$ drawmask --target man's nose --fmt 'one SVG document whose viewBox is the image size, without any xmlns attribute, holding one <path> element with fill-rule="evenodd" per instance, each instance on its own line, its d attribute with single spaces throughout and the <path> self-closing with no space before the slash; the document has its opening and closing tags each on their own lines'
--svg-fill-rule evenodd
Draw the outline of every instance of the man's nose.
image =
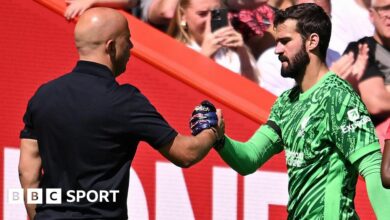
<svg viewBox="0 0 390 220">
<path fill-rule="evenodd" d="M 284 46 L 282 44 L 278 42 L 275 47 L 274 53 L 276 54 L 280 54 L 283 53 L 284 49 Z"/>
</svg>

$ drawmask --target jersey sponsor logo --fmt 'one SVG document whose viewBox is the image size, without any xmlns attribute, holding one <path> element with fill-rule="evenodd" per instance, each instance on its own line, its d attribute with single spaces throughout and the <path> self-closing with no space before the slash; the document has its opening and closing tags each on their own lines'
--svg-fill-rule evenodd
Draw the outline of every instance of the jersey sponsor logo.
<svg viewBox="0 0 390 220">
<path fill-rule="evenodd" d="M 303 152 L 297 152 L 286 149 L 285 152 L 287 164 L 290 166 L 297 167 L 301 167 L 305 165 L 304 154 Z"/>
<path fill-rule="evenodd" d="M 302 137 L 305 133 L 305 129 L 310 119 L 310 116 L 306 117 L 304 117 L 301 122 L 299 131 L 298 132 L 298 137 Z"/>
<path fill-rule="evenodd" d="M 341 125 L 340 127 L 343 134 L 351 132 L 353 132 L 357 129 L 355 128 L 361 128 L 366 124 L 371 121 L 371 118 L 368 116 L 363 116 L 361 117 L 357 109 L 358 108 L 356 108 L 349 110 L 347 113 L 349 121 L 350 121 L 353 123 Z"/>
<path fill-rule="evenodd" d="M 352 109 L 347 112 L 348 118 L 349 120 L 353 122 L 357 121 L 360 117 L 360 115 L 357 109 L 358 108 L 353 108 L 355 109 Z"/>
</svg>

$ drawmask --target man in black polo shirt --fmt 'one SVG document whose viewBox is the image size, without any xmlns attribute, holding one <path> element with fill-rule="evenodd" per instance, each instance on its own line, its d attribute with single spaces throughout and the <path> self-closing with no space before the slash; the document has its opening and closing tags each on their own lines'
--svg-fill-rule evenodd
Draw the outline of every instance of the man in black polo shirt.
<svg viewBox="0 0 390 220">
<path fill-rule="evenodd" d="M 170 161 L 181 167 L 188 167 L 201 160 L 209 151 L 217 136 L 211 129 L 207 129 L 196 136 L 183 136 L 177 133 L 163 118 L 137 88 L 129 84 L 119 85 L 114 78 L 124 72 L 130 56 L 130 50 L 133 46 L 130 40 L 130 32 L 125 17 L 113 9 L 103 8 L 93 8 L 84 13 L 80 18 L 75 28 L 75 40 L 80 58 L 73 71 L 41 86 L 30 100 L 23 119 L 25 126 L 20 135 L 21 140 L 19 170 L 21 185 L 25 190 L 31 188 L 43 188 L 44 196 L 47 188 L 62 188 L 62 204 L 49 204 L 44 201 L 37 206 L 25 203 L 30 219 L 127 219 L 127 196 L 129 180 L 129 169 L 139 141 L 146 141 Z M 91 202 L 85 199 L 78 202 L 68 202 L 70 190 L 105 192 L 104 197 L 110 202 Z"/>
</svg>

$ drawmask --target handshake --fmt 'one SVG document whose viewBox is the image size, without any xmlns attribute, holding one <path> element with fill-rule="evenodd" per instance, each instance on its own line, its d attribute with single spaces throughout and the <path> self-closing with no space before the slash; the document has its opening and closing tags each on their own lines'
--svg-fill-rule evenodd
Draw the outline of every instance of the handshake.
<svg viewBox="0 0 390 220">
<path fill-rule="evenodd" d="M 223 147 L 224 141 L 224 123 L 221 117 L 222 122 L 219 123 L 216 109 L 214 105 L 210 102 L 206 100 L 203 100 L 200 105 L 196 106 L 193 112 L 192 111 L 192 116 L 189 124 L 191 131 L 192 135 L 195 136 L 201 132 L 206 129 L 212 129 L 216 136 L 216 142 L 213 147 L 217 149 Z"/>
</svg>

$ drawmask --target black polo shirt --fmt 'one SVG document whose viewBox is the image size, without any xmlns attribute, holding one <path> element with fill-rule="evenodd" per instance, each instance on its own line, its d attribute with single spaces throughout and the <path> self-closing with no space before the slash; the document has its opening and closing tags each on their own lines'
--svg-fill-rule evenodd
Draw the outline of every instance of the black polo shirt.
<svg viewBox="0 0 390 220">
<path fill-rule="evenodd" d="M 49 188 L 62 188 L 62 204 L 49 204 L 44 200 L 43 204 L 37 206 L 37 214 L 35 219 L 127 219 L 127 198 L 129 179 L 129 169 L 137 148 L 139 141 L 146 141 L 156 149 L 170 142 L 177 136 L 177 132 L 172 128 L 168 124 L 140 91 L 130 84 L 120 85 L 116 82 L 111 71 L 105 65 L 84 61 L 79 61 L 73 71 L 41 86 L 30 100 L 24 118 L 25 128 L 21 131 L 20 138 L 37 139 L 44 173 L 40 185 L 44 192 Z M 110 193 L 107 200 L 91 202 L 84 199 L 78 202 L 68 202 L 73 199 L 66 194 L 71 190 L 82 190 L 88 192 L 92 190 L 99 191 L 119 190 L 114 203 L 114 193 Z M 94 194 L 89 194 L 92 199 Z"/>
</svg>

